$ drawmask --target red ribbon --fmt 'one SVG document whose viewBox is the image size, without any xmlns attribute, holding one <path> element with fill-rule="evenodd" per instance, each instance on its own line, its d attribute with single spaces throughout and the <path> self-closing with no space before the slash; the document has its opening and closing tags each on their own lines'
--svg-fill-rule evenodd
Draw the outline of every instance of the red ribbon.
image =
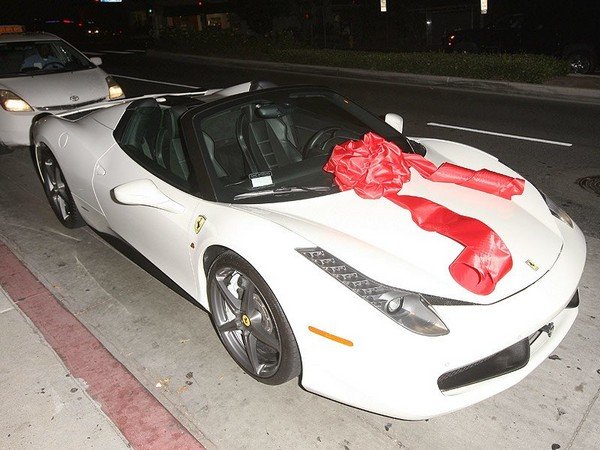
<svg viewBox="0 0 600 450">
<path fill-rule="evenodd" d="M 500 279 L 512 268 L 512 258 L 510 252 L 500 237 L 489 227 L 479 220 L 460 215 L 439 204 L 420 197 L 398 195 L 404 183 L 410 181 L 410 167 L 414 168 L 421 176 L 435 182 L 449 182 L 485 192 L 508 199 L 523 192 L 524 180 L 485 170 L 476 171 L 449 163 L 444 163 L 438 168 L 421 155 L 403 152 L 398 146 L 373 133 L 367 133 L 360 141 L 348 141 L 341 145 L 336 145 L 323 170 L 334 173 L 336 183 L 342 191 L 353 189 L 359 196 L 369 199 L 385 198 L 410 211 L 413 221 L 424 230 L 437 232 L 456 241 L 465 247 L 449 267 L 450 274 L 460 285 L 477 294 L 486 295 L 491 293 Z"/>
</svg>

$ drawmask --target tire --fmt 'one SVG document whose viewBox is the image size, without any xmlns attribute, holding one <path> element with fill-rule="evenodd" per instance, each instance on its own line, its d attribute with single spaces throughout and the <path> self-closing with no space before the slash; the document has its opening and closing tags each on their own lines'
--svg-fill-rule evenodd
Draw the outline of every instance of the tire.
<svg viewBox="0 0 600 450">
<path fill-rule="evenodd" d="M 596 59 L 593 50 L 586 46 L 575 46 L 565 51 L 565 57 L 568 62 L 573 73 L 588 74 L 594 72 L 596 65 Z"/>
<path fill-rule="evenodd" d="M 85 224 L 77 208 L 61 169 L 56 159 L 52 153 L 48 148 L 44 147 L 41 149 L 39 162 L 43 188 L 50 205 L 56 216 L 63 226 L 71 229 L 80 227 Z"/>
<path fill-rule="evenodd" d="M 260 382 L 271 385 L 278 385 L 297 377 L 301 371 L 301 359 L 295 338 L 283 311 L 271 289 L 255 269 L 245 260 L 231 251 L 227 251 L 216 258 L 208 272 L 208 298 L 213 324 L 221 341 L 235 362 L 248 374 Z"/>
</svg>

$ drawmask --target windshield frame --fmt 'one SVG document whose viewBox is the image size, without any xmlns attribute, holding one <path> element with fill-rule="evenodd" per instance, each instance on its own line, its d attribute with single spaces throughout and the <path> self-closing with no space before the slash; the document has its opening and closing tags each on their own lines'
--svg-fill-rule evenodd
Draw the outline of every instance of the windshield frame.
<svg viewBox="0 0 600 450">
<path fill-rule="evenodd" d="M 5 46 L 21 46 L 30 45 L 34 46 L 45 45 L 58 45 L 77 58 L 81 60 L 80 63 L 88 63 L 74 68 L 50 69 L 25 70 L 22 69 L 18 72 L 0 73 L 0 79 L 37 76 L 61 73 L 75 72 L 94 69 L 98 67 L 86 56 L 80 51 L 67 42 L 57 37 L 54 39 L 33 39 L 25 41 L 18 41 L 0 42 L 0 47 Z"/>
<path fill-rule="evenodd" d="M 329 88 L 303 85 L 299 86 L 271 88 L 232 96 L 210 102 L 192 109 L 183 114 L 180 119 L 183 136 L 188 146 L 190 158 L 198 173 L 199 196 L 204 199 L 217 202 L 241 204 L 255 203 L 266 203 L 297 200 L 332 194 L 339 192 L 333 181 L 333 175 L 321 174 L 329 177 L 327 187 L 333 188 L 327 192 L 317 192 L 305 190 L 295 190 L 291 192 L 278 192 L 274 194 L 234 200 L 233 196 L 247 191 L 233 191 L 225 192 L 208 154 L 208 150 L 205 143 L 197 129 L 202 120 L 226 110 L 252 102 L 271 99 L 275 96 L 298 95 L 321 95 L 332 98 L 336 98 L 344 104 L 344 109 L 367 124 L 374 125 L 367 131 L 373 131 L 387 139 L 393 139 L 404 151 L 412 152 L 412 148 L 407 138 L 376 115 L 342 95 Z M 266 190 L 282 187 L 303 187 L 310 188 L 323 185 L 301 183 L 305 179 L 310 182 L 310 172 L 304 179 L 301 173 L 290 185 L 274 184 L 268 186 L 253 188 L 252 191 Z M 329 154 L 315 156 L 284 167 L 293 167 L 299 170 L 306 166 L 310 166 L 310 160 L 317 166 L 322 167 L 329 158 Z M 248 185 L 248 180 L 242 180 L 239 184 L 245 183 Z"/>
</svg>

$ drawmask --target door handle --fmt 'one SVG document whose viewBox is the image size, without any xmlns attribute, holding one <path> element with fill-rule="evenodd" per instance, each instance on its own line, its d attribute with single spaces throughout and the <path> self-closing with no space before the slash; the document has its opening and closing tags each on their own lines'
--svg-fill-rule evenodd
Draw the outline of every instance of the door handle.
<svg viewBox="0 0 600 450">
<path fill-rule="evenodd" d="M 96 167 L 96 171 L 95 169 L 96 174 L 102 176 L 106 174 L 106 171 L 102 166 L 98 164 Z"/>
</svg>

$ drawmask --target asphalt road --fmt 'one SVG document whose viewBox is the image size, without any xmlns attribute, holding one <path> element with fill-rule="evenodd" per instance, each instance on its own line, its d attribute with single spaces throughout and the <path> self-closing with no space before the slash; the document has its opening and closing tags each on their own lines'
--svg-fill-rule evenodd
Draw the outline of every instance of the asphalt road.
<svg viewBox="0 0 600 450">
<path fill-rule="evenodd" d="M 481 149 L 494 155 L 528 179 L 566 209 L 589 236 L 600 237 L 600 196 L 583 189 L 576 183 L 579 178 L 600 175 L 600 106 L 441 88 L 418 87 L 326 76 L 311 76 L 280 72 L 202 65 L 197 63 L 168 61 L 138 53 L 123 54 L 98 52 L 104 60 L 104 69 L 118 78 L 128 96 L 137 96 L 149 93 L 187 91 L 194 87 L 205 88 L 220 88 L 251 80 L 269 80 L 281 85 L 298 84 L 316 84 L 331 87 L 378 114 L 397 112 L 405 119 L 405 133 L 410 136 L 433 137 L 461 142 Z M 432 123 L 477 130 L 478 132 L 428 125 Z M 508 137 L 485 134 L 481 131 L 512 135 Z M 136 80 L 126 77 L 165 82 L 169 84 Z M 536 140 L 522 140 L 529 137 Z"/>
</svg>

